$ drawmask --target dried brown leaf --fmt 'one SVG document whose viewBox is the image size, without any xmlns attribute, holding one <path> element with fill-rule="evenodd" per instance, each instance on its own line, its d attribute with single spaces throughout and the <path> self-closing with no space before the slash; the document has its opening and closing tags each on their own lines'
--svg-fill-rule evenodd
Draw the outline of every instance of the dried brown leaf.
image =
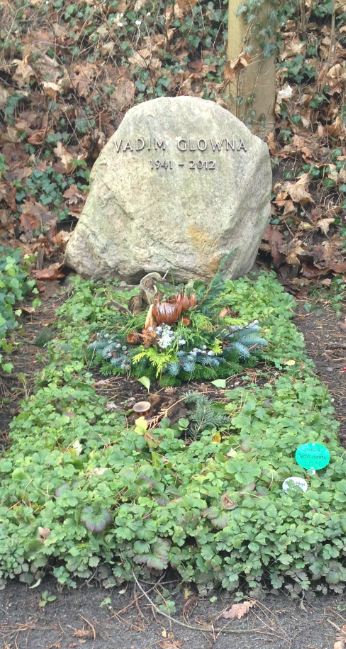
<svg viewBox="0 0 346 649">
<path fill-rule="evenodd" d="M 43 128 L 33 132 L 28 138 L 28 142 L 31 144 L 37 145 L 41 145 L 44 141 L 47 134 L 47 129 Z M 18 128 L 18 124 L 16 124 L 17 129 Z"/>
<path fill-rule="evenodd" d="M 256 600 L 249 600 L 244 602 L 236 604 L 233 604 L 230 608 L 226 610 L 222 613 L 222 617 L 226 619 L 240 619 L 247 615 L 250 609 L 256 604 Z"/>
<path fill-rule="evenodd" d="M 301 271 L 302 275 L 306 278 L 311 280 L 314 279 L 318 279 L 324 275 L 325 275 L 330 271 L 327 269 L 319 269 L 306 262 L 302 263 Z"/>
<path fill-rule="evenodd" d="M 56 262 L 45 268 L 38 270 L 33 270 L 32 273 L 35 278 L 39 280 L 51 281 L 59 279 L 64 277 L 64 273 L 62 271 L 63 264 Z"/>
<path fill-rule="evenodd" d="M 50 83 L 62 85 L 63 81 L 62 77 L 66 72 L 64 68 L 59 64 L 57 60 L 47 55 L 45 52 L 39 49 L 35 53 L 37 57 L 33 64 L 36 74 L 36 76 L 40 79 L 42 83 Z M 43 43 L 44 50 L 46 49 L 49 43 Z M 37 38 L 40 38 L 39 34 Z"/>
<path fill-rule="evenodd" d="M 7 179 L 11 181 L 16 180 L 22 180 L 31 176 L 32 172 L 33 171 L 31 167 L 20 167 L 22 168 L 17 168 L 11 171 L 7 172 L 6 177 Z"/>
<path fill-rule="evenodd" d="M 279 267 L 283 263 L 284 259 L 284 255 L 282 252 L 283 246 L 285 242 L 282 233 L 276 228 L 272 226 L 268 226 L 263 237 L 265 241 L 268 241 L 269 245 L 269 249 L 273 260 L 274 266 Z"/>
<path fill-rule="evenodd" d="M 224 70 L 224 78 L 226 82 L 233 82 L 240 71 L 247 67 L 251 61 L 249 54 L 245 53 L 246 52 L 241 52 L 237 58 L 233 60 L 226 63 Z"/>
<path fill-rule="evenodd" d="M 143 48 L 139 50 L 134 52 L 129 58 L 128 61 L 132 64 L 136 66 L 139 66 L 143 68 L 147 68 L 150 62 L 151 57 L 152 55 L 152 51 L 150 47 L 146 48 Z"/>
<path fill-rule="evenodd" d="M 284 187 L 294 202 L 303 204 L 304 205 L 314 203 L 314 201 L 311 195 L 307 189 L 309 183 L 310 177 L 308 173 L 304 173 L 296 182 L 285 182 Z"/>
<path fill-rule="evenodd" d="M 196 5 L 198 0 L 177 0 L 177 3 L 180 9 L 183 13 L 186 13 L 190 11 Z"/>
<path fill-rule="evenodd" d="M 223 509 L 230 510 L 237 508 L 238 504 L 229 497 L 227 493 L 226 493 L 221 496 L 220 501 L 221 506 Z"/>
<path fill-rule="evenodd" d="M 337 63 L 330 68 L 327 74 L 328 77 L 332 79 L 338 79 L 342 80 L 345 79 L 345 71 L 343 66 L 339 63 Z"/>
<path fill-rule="evenodd" d="M 333 649 L 345 649 L 345 641 L 342 639 L 336 641 L 333 646 Z"/>
<path fill-rule="evenodd" d="M 72 232 L 68 232 L 63 230 L 61 230 L 55 234 L 52 238 L 52 242 L 56 244 L 58 246 L 64 249 L 66 245 L 72 234 Z"/>
<path fill-rule="evenodd" d="M 312 249 L 314 263 L 317 268 L 324 269 L 328 269 L 333 271 L 336 273 L 342 273 L 346 272 L 346 263 L 343 251 L 343 242 L 339 237 L 335 237 L 330 240 L 326 241 L 319 245 L 315 245 Z"/>
<path fill-rule="evenodd" d="M 20 223 L 24 231 L 32 231 L 41 228 L 45 225 L 49 224 L 50 227 L 55 225 L 57 220 L 55 216 L 44 206 L 32 199 L 24 201 L 20 218 Z"/>
<path fill-rule="evenodd" d="M 325 219 L 320 219 L 316 224 L 316 228 L 320 229 L 323 234 L 327 235 L 328 232 L 331 224 L 334 223 L 335 219 L 333 218 L 323 218 Z"/>
<path fill-rule="evenodd" d="M 164 639 L 159 642 L 159 645 L 160 649 L 180 649 L 183 645 L 183 641 L 175 639 Z"/>
<path fill-rule="evenodd" d="M 25 56 L 23 60 L 15 59 L 14 58 L 13 62 L 16 66 L 16 70 L 14 74 L 14 79 L 17 81 L 18 85 L 22 86 L 26 85 L 31 78 L 35 77 L 35 73 L 33 69 L 28 62 L 28 56 Z"/>
<path fill-rule="evenodd" d="M 86 628 L 84 627 L 80 629 L 76 629 L 73 634 L 73 636 L 79 638 L 79 639 L 94 638 L 94 634 L 91 628 Z"/>
<path fill-rule="evenodd" d="M 284 60 L 291 57 L 296 56 L 302 53 L 306 46 L 306 45 L 305 41 L 300 41 L 298 37 L 294 37 L 293 39 L 289 40 L 284 49 L 281 56 L 281 59 Z"/>
<path fill-rule="evenodd" d="M 324 132 L 333 137 L 341 137 L 345 135 L 346 130 L 342 120 L 340 116 L 338 115 L 332 124 L 325 126 L 324 127 Z"/>
<path fill-rule="evenodd" d="M 66 200 L 66 204 L 68 208 L 70 213 L 78 219 L 81 212 L 85 202 L 86 198 L 85 194 L 81 192 L 75 184 L 73 184 L 66 190 L 63 195 Z"/>
<path fill-rule="evenodd" d="M 72 86 L 76 91 L 79 96 L 87 98 L 89 97 L 97 70 L 97 66 L 95 64 L 87 63 L 77 64 L 73 66 L 70 72 L 70 79 Z"/>
<path fill-rule="evenodd" d="M 277 153 L 277 143 L 275 137 L 275 133 L 271 132 L 267 135 L 266 140 L 270 152 L 273 156 L 274 155 Z"/>
<path fill-rule="evenodd" d="M 59 141 L 54 149 L 54 152 L 56 156 L 60 159 L 65 171 L 69 172 L 73 170 L 74 166 L 74 156 L 70 153 L 68 151 L 60 141 Z"/>
<path fill-rule="evenodd" d="M 183 616 L 186 620 L 190 616 L 192 612 L 196 607 L 198 603 L 198 598 L 196 595 L 192 594 L 187 596 L 186 600 L 183 607 Z M 188 594 L 191 591 L 187 591 Z"/>
<path fill-rule="evenodd" d="M 117 83 L 116 88 L 111 97 L 111 103 L 117 111 L 122 111 L 132 105 L 134 99 L 135 93 L 135 85 L 133 81 L 129 79 L 120 79 Z"/>
<path fill-rule="evenodd" d="M 5 182 L 1 183 L 0 181 L 0 201 L 4 201 L 11 209 L 11 210 L 15 211 L 17 210 L 16 195 L 16 189 L 8 183 Z"/>
<path fill-rule="evenodd" d="M 62 91 L 61 85 L 57 84 L 59 83 L 44 81 L 43 80 L 42 85 L 45 91 L 45 94 L 54 99 L 55 99 L 58 93 Z"/>
<path fill-rule="evenodd" d="M 300 265 L 300 261 L 299 256 L 305 253 L 305 249 L 303 248 L 302 243 L 299 239 L 293 239 L 290 243 L 288 247 L 286 258 L 287 263 L 291 265 Z"/>
</svg>

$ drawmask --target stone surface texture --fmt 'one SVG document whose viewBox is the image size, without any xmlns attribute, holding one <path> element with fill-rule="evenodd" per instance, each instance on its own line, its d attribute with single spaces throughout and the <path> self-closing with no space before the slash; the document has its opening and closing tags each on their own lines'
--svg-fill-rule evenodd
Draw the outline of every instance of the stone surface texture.
<svg viewBox="0 0 346 649">
<path fill-rule="evenodd" d="M 244 124 L 226 110 L 214 102 L 192 97 L 157 98 L 138 105 L 129 110 L 118 129 L 104 147 L 92 170 L 90 191 L 81 217 L 67 246 L 65 263 L 84 276 L 97 278 L 117 275 L 131 281 L 150 271 L 169 272 L 179 280 L 212 277 L 222 257 L 233 251 L 227 270 L 228 277 L 238 277 L 249 271 L 253 265 L 261 238 L 270 216 L 271 169 L 267 145 L 251 133 Z"/>
</svg>

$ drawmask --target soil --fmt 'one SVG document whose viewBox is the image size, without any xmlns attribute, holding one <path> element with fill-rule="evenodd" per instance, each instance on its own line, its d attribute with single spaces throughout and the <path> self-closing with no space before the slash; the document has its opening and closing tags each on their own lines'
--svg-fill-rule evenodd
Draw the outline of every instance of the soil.
<svg viewBox="0 0 346 649">
<path fill-rule="evenodd" d="M 137 587 L 130 586 L 125 590 L 106 590 L 93 586 L 85 585 L 75 590 L 59 591 L 54 583 L 48 580 L 35 590 L 12 583 L 0 595 L 0 637 L 3 649 L 65 649 L 83 647 L 92 649 L 250 649 L 332 649 L 346 622 L 346 607 L 338 597 L 326 596 L 311 599 L 295 600 L 282 596 L 265 598 L 258 601 L 241 620 L 230 620 L 222 618 L 222 612 L 233 604 L 231 598 L 220 595 L 215 603 L 191 594 L 184 600 L 182 595 L 176 597 L 177 610 L 172 619 L 160 615 Z M 47 591 L 56 599 L 40 608 L 43 601 L 42 592 Z M 152 602 L 155 598 L 155 589 L 152 585 L 142 585 Z"/>
<path fill-rule="evenodd" d="M 315 363 L 317 374 L 327 387 L 332 397 L 337 419 L 340 421 L 340 440 L 346 447 L 346 320 L 337 319 L 334 311 L 328 306 L 318 306 L 307 314 L 304 309 L 305 302 L 298 302 L 298 307 L 295 322 L 297 326 L 303 333 L 308 353 Z"/>
<path fill-rule="evenodd" d="M 214 603 L 190 593 L 186 602 L 181 593 L 174 596 L 177 606 L 176 621 L 159 614 L 155 604 L 155 585 L 141 584 L 151 601 L 150 603 L 138 586 L 108 590 L 84 583 L 74 590 L 61 590 L 53 580 L 47 578 L 34 589 L 15 582 L 8 585 L 0 594 L 0 637 L 2 649 L 70 649 L 82 646 L 98 649 L 205 649 L 213 648 L 220 649 L 330 649 L 346 649 L 346 607 L 340 596 L 316 597 L 308 593 L 305 599 L 295 600 L 283 595 L 262 597 L 241 620 L 226 620 L 219 615 L 233 603 L 229 596 L 219 595 Z M 58 282 L 46 283 L 41 306 L 35 313 L 27 315 L 24 329 L 20 332 L 18 349 L 10 356 L 15 368 L 12 376 L 0 376 L 0 395 L 5 406 L 0 416 L 0 448 L 8 443 L 8 426 L 11 419 L 18 412 L 20 401 L 34 390 L 34 376 L 44 363 L 44 349 L 38 345 L 38 335 L 53 326 L 56 309 L 66 296 L 66 289 Z M 296 323 L 304 335 L 308 352 L 315 362 L 317 373 L 330 391 L 341 427 L 341 439 L 346 445 L 346 424 L 345 411 L 346 389 L 345 355 L 346 341 L 345 325 L 327 305 L 307 312 L 303 301 L 297 305 Z M 105 378 L 97 376 L 95 384 L 98 391 L 106 396 L 108 407 L 131 410 L 133 402 L 148 399 L 147 391 L 138 382 L 117 377 Z M 152 424 L 169 410 L 169 416 L 175 419 L 185 415 L 180 399 L 183 389 L 167 388 L 150 396 Z M 198 389 L 214 399 L 221 399 L 220 392 L 208 384 L 188 385 L 183 391 Z M 232 377 L 227 387 L 241 385 L 242 377 Z M 44 606 L 44 591 L 56 598 Z"/>
<path fill-rule="evenodd" d="M 9 375 L 0 373 L 0 453 L 8 443 L 8 430 L 11 419 L 19 412 L 20 402 L 31 394 L 34 389 L 37 374 L 44 364 L 44 347 L 37 344 L 38 338 L 44 332 L 48 338 L 48 330 L 51 330 L 56 318 L 56 310 L 66 297 L 66 291 L 58 281 L 46 283 L 40 296 L 41 304 L 34 312 L 30 314 L 30 306 L 22 305 L 23 315 L 23 323 L 21 329 L 17 330 L 15 335 L 16 345 L 9 359 L 14 366 L 13 372 Z M 27 307 L 29 312 L 24 311 Z"/>
</svg>

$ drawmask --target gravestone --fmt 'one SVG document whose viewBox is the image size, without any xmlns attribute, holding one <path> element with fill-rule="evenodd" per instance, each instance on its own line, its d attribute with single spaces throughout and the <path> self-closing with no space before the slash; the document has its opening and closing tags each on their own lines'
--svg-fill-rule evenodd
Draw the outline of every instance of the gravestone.
<svg viewBox="0 0 346 649">
<path fill-rule="evenodd" d="M 249 271 L 253 265 L 261 238 L 270 217 L 271 169 L 267 145 L 249 131 L 241 121 L 214 102 L 188 96 L 172 98 L 161 98 L 142 103 L 129 110 L 118 129 L 104 147 L 92 170 L 90 192 L 80 219 L 67 245 L 65 263 L 84 276 L 97 278 L 118 275 L 131 281 L 150 271 L 168 272 L 180 280 L 212 277 L 221 259 L 232 250 L 226 271 L 229 277 L 238 277 Z"/>
</svg>

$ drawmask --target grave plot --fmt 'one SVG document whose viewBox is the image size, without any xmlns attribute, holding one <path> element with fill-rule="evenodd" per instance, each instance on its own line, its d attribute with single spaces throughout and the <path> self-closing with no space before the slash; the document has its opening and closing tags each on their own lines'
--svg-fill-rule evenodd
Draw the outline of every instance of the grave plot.
<svg viewBox="0 0 346 649">
<path fill-rule="evenodd" d="M 31 586 L 50 573 L 62 584 L 75 585 L 78 579 L 97 579 L 107 588 L 135 578 L 153 578 L 168 569 L 185 582 L 194 582 L 202 593 L 219 584 L 231 592 L 258 593 L 263 588 L 275 591 L 283 587 L 296 594 L 308 590 L 341 592 L 344 579 L 342 561 L 344 530 L 345 488 L 343 452 L 337 438 L 338 427 L 326 388 L 318 381 L 304 349 L 303 338 L 292 323 L 294 302 L 270 273 L 261 273 L 257 278 L 219 279 L 217 292 L 212 281 L 202 288 L 201 283 L 179 286 L 179 295 L 190 289 L 197 301 L 169 326 L 174 335 L 185 326 L 185 337 L 211 335 L 210 329 L 228 329 L 232 335 L 257 320 L 260 331 L 253 332 L 268 344 L 240 344 L 251 353 L 229 359 L 226 372 L 196 381 L 191 374 L 172 375 L 147 361 L 136 380 L 131 365 L 123 368 L 109 362 L 116 348 L 97 355 L 94 343 L 101 335 L 115 336 L 136 330 L 141 336 L 149 309 L 147 303 L 140 311 L 137 298 L 142 298 L 142 287 L 122 288 L 114 282 L 75 279 L 68 298 L 58 312 L 55 338 L 46 344 L 46 365 L 38 376 L 36 392 L 23 402 L 20 412 L 11 424 L 10 444 L 0 461 L 1 493 L 0 519 L 1 523 L 0 568 L 3 583 L 15 578 Z M 195 318 L 209 299 L 209 314 L 197 327 Z M 160 353 L 159 340 L 142 349 Z M 147 401 L 150 408 L 138 413 L 139 401 Z M 215 350 L 211 358 L 221 357 L 221 347 Z M 170 339 L 164 353 L 178 341 Z"/>
<path fill-rule="evenodd" d="M 0 577 L 3 584 L 14 577 L 32 587 L 49 573 L 62 585 L 75 586 L 78 579 L 96 579 L 108 588 L 137 578 L 152 579 L 168 569 L 185 583 L 192 582 L 204 593 L 218 585 L 233 593 L 287 590 L 295 595 L 307 590 L 341 592 L 345 576 L 343 564 L 345 491 L 344 460 L 330 399 L 305 352 L 303 338 L 292 322 L 295 304 L 271 273 L 257 272 L 245 277 L 252 267 L 270 215 L 271 170 L 267 145 L 218 104 L 193 97 L 159 98 L 132 108 L 106 145 L 92 169 L 89 197 L 66 249 L 65 262 L 80 274 L 71 281 L 68 298 L 59 310 L 51 335 L 40 341 L 47 353 L 34 393 L 25 400 L 10 426 L 9 446 L 0 458 Z M 59 263 L 52 270 L 61 275 Z M 45 270 L 35 273 L 43 279 Z"/>
</svg>

